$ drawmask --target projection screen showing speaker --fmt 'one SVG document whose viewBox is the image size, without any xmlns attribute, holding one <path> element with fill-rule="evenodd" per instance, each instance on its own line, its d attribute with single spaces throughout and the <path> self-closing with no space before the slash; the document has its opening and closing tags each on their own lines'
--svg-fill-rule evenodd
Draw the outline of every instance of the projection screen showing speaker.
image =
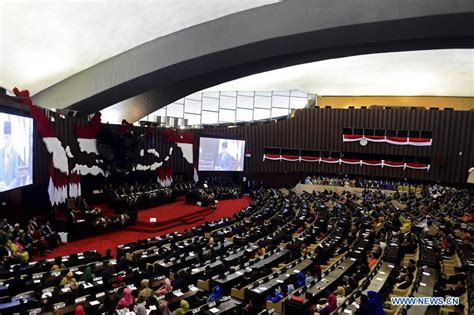
<svg viewBox="0 0 474 315">
<path fill-rule="evenodd" d="M 31 118 L 5 113 L 0 113 L 0 192 L 2 192 L 27 185 L 33 184 L 33 119 Z"/>
<path fill-rule="evenodd" d="M 199 163 L 198 165 L 199 171 L 243 171 L 244 165 L 245 141 L 243 140 L 228 139 L 212 138 L 200 137 L 199 154 Z"/>
</svg>

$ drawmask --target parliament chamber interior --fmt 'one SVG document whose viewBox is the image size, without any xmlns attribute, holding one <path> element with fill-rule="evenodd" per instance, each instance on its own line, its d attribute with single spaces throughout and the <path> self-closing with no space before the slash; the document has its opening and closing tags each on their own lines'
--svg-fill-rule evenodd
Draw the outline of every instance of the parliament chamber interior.
<svg viewBox="0 0 474 315">
<path fill-rule="evenodd" d="M 184 314 L 367 315 L 474 315 L 474 2 L 440 0 L 356 1 L 288 0 L 65 1 L 5 0 L 0 2 L 0 314 L 95 314 L 180 315 Z"/>
</svg>

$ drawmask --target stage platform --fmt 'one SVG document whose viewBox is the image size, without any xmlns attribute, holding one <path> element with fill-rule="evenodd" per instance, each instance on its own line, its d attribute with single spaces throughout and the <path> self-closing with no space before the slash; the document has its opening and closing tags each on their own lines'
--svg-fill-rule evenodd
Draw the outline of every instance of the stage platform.
<svg viewBox="0 0 474 315">
<path fill-rule="evenodd" d="M 105 254 L 106 249 L 111 249 L 114 256 L 116 255 L 116 246 L 131 242 L 136 240 L 163 235 L 172 232 L 183 232 L 185 228 L 189 230 L 194 227 L 204 223 L 206 220 L 210 222 L 222 218 L 231 217 L 238 211 L 249 205 L 251 198 L 244 195 L 241 199 L 225 200 L 219 202 L 215 211 L 207 208 L 185 203 L 183 199 L 176 202 L 144 210 L 138 211 L 138 220 L 136 224 L 125 228 L 78 240 L 73 241 L 59 247 L 44 257 L 35 257 L 34 260 L 56 257 L 89 250 L 97 250 L 103 254 Z M 149 224 L 149 217 L 157 217 L 157 224 L 154 226 Z M 104 215 L 110 212 L 104 211 Z M 111 210 L 110 214 L 114 214 Z"/>
<path fill-rule="evenodd" d="M 188 225 L 205 220 L 208 215 L 215 211 L 207 207 L 202 207 L 191 204 L 187 204 L 184 200 L 180 200 L 170 204 L 163 205 L 148 209 L 138 211 L 138 218 L 135 225 L 128 227 L 124 230 L 144 232 L 158 232 L 179 226 Z M 149 222 L 151 218 L 156 218 L 156 223 Z"/>
</svg>

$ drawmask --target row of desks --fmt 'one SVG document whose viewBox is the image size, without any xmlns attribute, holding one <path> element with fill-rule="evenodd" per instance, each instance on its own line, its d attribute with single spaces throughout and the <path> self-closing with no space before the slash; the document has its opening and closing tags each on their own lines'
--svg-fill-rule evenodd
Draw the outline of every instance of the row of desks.
<svg viewBox="0 0 474 315">
<path fill-rule="evenodd" d="M 331 291 L 335 289 L 336 284 L 341 280 L 343 276 L 349 272 L 356 263 L 357 259 L 352 257 L 345 257 L 341 263 L 314 285 L 310 287 L 306 290 L 306 293 L 310 293 L 311 297 L 307 298 L 304 294 L 300 296 L 304 300 L 301 302 L 297 302 L 290 299 L 285 299 L 285 312 L 289 314 L 299 314 L 304 312 L 310 304 L 314 303 L 322 297 L 323 293 L 327 290 Z"/>
<path fill-rule="evenodd" d="M 259 270 L 265 267 L 277 265 L 279 263 L 285 260 L 290 255 L 290 251 L 286 249 L 277 252 L 263 259 L 248 267 L 247 271 L 255 270 Z M 220 285 L 223 289 L 224 294 L 228 294 L 233 286 L 243 277 L 245 270 L 240 270 L 229 274 L 224 278 L 213 278 L 211 283 L 215 284 Z"/>
<path fill-rule="evenodd" d="M 261 302 L 265 300 L 266 295 L 272 292 L 277 287 L 282 284 L 286 284 L 292 276 L 296 276 L 300 272 L 306 272 L 313 264 L 313 260 L 308 258 L 307 258 L 287 270 L 276 275 L 270 275 L 268 281 L 260 281 L 251 285 L 246 288 L 246 297 L 252 300 Z"/>
</svg>

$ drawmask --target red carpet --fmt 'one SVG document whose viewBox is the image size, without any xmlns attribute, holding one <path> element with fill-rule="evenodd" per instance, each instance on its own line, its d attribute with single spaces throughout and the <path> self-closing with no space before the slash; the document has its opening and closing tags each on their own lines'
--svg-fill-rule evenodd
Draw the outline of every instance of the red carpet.
<svg viewBox="0 0 474 315">
<path fill-rule="evenodd" d="M 137 221 L 135 225 L 126 228 L 125 230 L 141 232 L 158 232 L 185 225 L 191 225 L 197 222 L 206 221 L 206 216 L 214 212 L 209 207 L 200 207 L 193 205 L 186 204 L 184 200 L 170 204 L 139 211 Z M 156 218 L 156 223 L 150 223 L 150 218 Z"/>
<path fill-rule="evenodd" d="M 128 227 L 123 230 L 100 235 L 93 237 L 68 243 L 56 249 L 44 258 L 51 258 L 94 249 L 104 254 L 109 247 L 115 257 L 117 245 L 123 244 L 137 240 L 166 234 L 170 232 L 177 231 L 181 232 L 208 221 L 213 221 L 220 218 L 229 217 L 248 205 L 251 201 L 250 197 L 245 196 L 240 199 L 219 201 L 216 212 L 206 211 L 202 211 L 208 209 L 194 205 L 185 204 L 182 200 L 171 204 L 164 205 L 150 209 L 139 211 L 137 224 L 133 226 Z M 144 231 L 144 223 L 149 221 L 149 217 L 156 217 L 158 222 L 165 222 L 171 219 L 179 219 L 183 217 L 186 223 L 171 227 L 163 226 L 165 229 L 155 232 L 150 232 Z M 44 257 L 35 257 L 35 260 L 42 259 Z"/>
</svg>

